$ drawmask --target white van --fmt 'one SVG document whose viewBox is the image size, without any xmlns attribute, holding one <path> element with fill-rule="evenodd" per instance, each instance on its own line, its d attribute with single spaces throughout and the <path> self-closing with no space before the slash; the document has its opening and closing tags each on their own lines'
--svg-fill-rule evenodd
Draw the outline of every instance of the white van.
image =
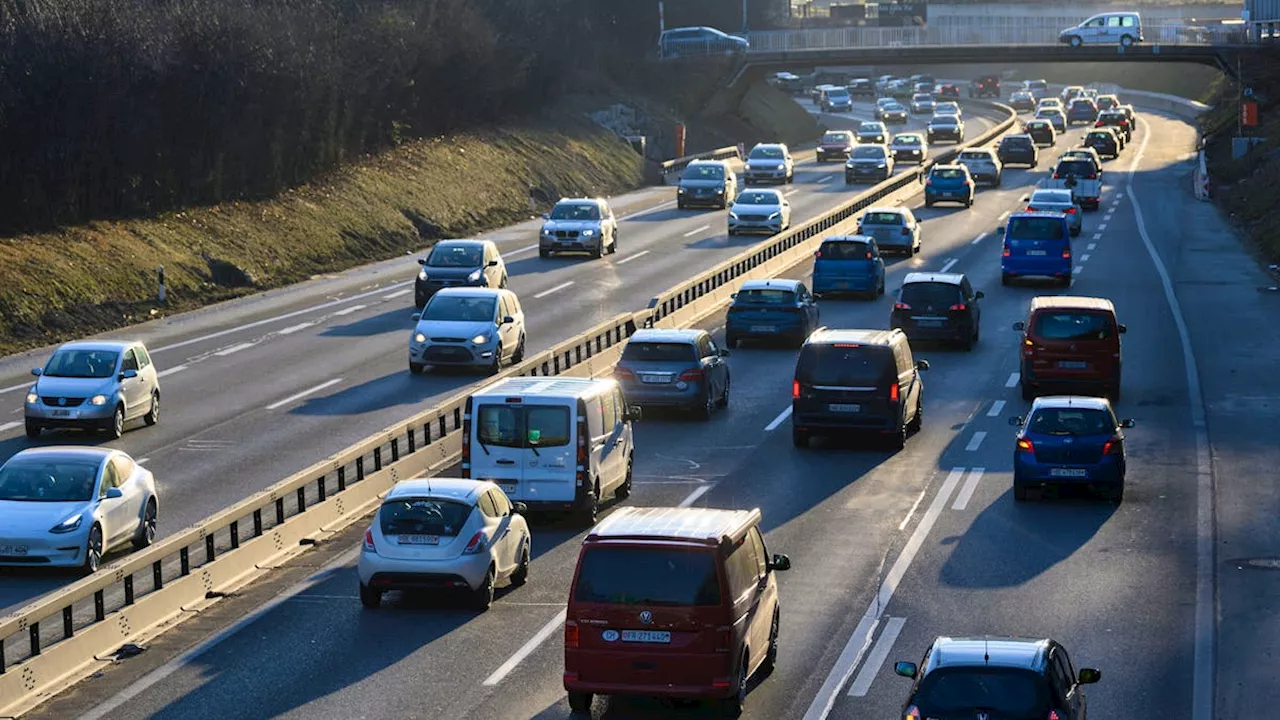
<svg viewBox="0 0 1280 720">
<path fill-rule="evenodd" d="M 1111 12 L 1094 15 L 1075 27 L 1064 30 L 1060 33 L 1060 42 L 1076 47 L 1086 44 L 1117 44 L 1127 47 L 1144 40 L 1140 16 L 1138 12 Z"/>
<path fill-rule="evenodd" d="M 571 511 L 584 525 L 594 525 L 601 500 L 611 495 L 621 499 L 628 497 L 632 487 L 633 422 L 640 419 L 641 408 L 629 405 L 617 380 L 555 377 L 513 377 L 503 379 L 472 394 L 467 401 L 463 420 L 462 477 L 496 482 L 513 501 L 523 502 L 533 511 Z"/>
</svg>

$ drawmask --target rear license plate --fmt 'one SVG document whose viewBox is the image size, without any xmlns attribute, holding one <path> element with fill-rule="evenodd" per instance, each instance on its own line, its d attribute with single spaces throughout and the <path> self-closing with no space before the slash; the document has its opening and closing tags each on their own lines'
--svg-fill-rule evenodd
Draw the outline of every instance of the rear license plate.
<svg viewBox="0 0 1280 720">
<path fill-rule="evenodd" d="M 70 417 L 73 411 L 64 409 L 57 409 L 52 411 L 52 417 Z"/>
<path fill-rule="evenodd" d="M 398 538 L 398 544 L 405 545 L 439 545 L 439 537 L 434 535 L 400 535 Z"/>
<path fill-rule="evenodd" d="M 508 495 L 513 495 L 517 489 L 517 485 L 514 483 L 499 483 L 499 487 L 503 490 L 502 491 Z"/>
<path fill-rule="evenodd" d="M 0 545 L 0 556 L 24 556 L 28 554 L 29 550 L 29 546 L 25 545 Z"/>
<path fill-rule="evenodd" d="M 1055 477 L 1070 477 L 1072 478 L 1087 477 L 1089 472 L 1085 469 L 1065 468 L 1050 468 L 1050 476 Z"/>
<path fill-rule="evenodd" d="M 829 404 L 828 407 L 829 411 L 834 412 L 853 413 L 860 412 L 860 405 L 856 404 Z"/>
<path fill-rule="evenodd" d="M 943 326 L 944 322 L 943 320 L 935 319 L 928 319 L 926 320 L 917 320 L 916 322 L 917 326 L 934 328 Z"/>
<path fill-rule="evenodd" d="M 670 643 L 671 639 L 671 634 L 667 631 L 622 630 L 621 635 L 622 641 L 627 642 L 650 643 Z"/>
<path fill-rule="evenodd" d="M 775 331 L 775 326 L 765 325 L 757 325 L 755 326 L 751 326 L 750 330 L 754 333 L 767 333 Z"/>
<path fill-rule="evenodd" d="M 1044 250 L 1030 250 L 1025 253 L 1029 256 L 1046 256 L 1047 252 Z"/>
<path fill-rule="evenodd" d="M 651 384 L 661 384 L 669 382 L 670 377 L 666 375 L 642 375 L 640 376 L 642 383 Z"/>
<path fill-rule="evenodd" d="M 1088 367 L 1087 361 L 1060 361 L 1056 364 L 1059 368 L 1068 369 L 1084 369 Z"/>
</svg>

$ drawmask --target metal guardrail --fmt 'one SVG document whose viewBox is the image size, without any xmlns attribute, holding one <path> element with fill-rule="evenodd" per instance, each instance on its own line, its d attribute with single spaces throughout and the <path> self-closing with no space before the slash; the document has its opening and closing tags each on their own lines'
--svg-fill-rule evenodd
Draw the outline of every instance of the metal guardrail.
<svg viewBox="0 0 1280 720">
<path fill-rule="evenodd" d="M 24 713 L 106 662 L 126 643 L 139 643 L 253 580 L 258 575 L 331 536 L 368 512 L 397 480 L 445 470 L 460 457 L 462 417 L 470 386 L 433 408 L 394 425 L 218 513 L 44 597 L 0 619 L 0 716 Z M 989 143 L 1015 123 L 1013 110 L 997 103 L 965 100 L 969 104 L 1002 110 L 1009 118 L 976 139 L 947 150 L 931 162 L 878 185 L 832 211 L 744 253 L 653 299 L 644 311 L 620 314 L 490 379 L 520 375 L 598 376 L 611 371 L 628 339 L 639 326 L 689 324 L 727 300 L 731 283 L 757 273 L 778 271 L 804 258 L 797 252 L 862 209 L 919 181 L 922 172 L 934 163 L 951 158 L 963 148 Z"/>
<path fill-rule="evenodd" d="M 665 161 L 660 164 L 660 171 L 663 183 L 666 184 L 668 174 L 683 171 L 693 160 L 715 160 L 740 157 L 738 146 L 724 147 L 702 153 L 686 156 Z"/>
</svg>

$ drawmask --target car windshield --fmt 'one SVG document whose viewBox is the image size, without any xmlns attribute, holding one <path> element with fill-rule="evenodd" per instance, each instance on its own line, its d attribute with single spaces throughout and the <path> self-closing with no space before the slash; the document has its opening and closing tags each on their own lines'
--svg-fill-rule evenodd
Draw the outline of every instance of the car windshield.
<svg viewBox="0 0 1280 720">
<path fill-rule="evenodd" d="M 1009 148 L 1023 148 L 1030 147 L 1031 143 L 1030 138 L 1024 137 L 1007 137 L 1002 140 L 1002 146 Z"/>
<path fill-rule="evenodd" d="M 793 291 L 786 289 L 762 288 L 744 289 L 737 293 L 734 299 L 735 304 L 762 305 L 771 305 L 790 306 L 795 304 L 795 295 Z"/>
<path fill-rule="evenodd" d="M 414 498 L 406 497 L 384 502 L 379 513 L 379 523 L 382 534 L 388 536 L 411 535 L 427 535 L 445 537 L 457 537 L 473 510 L 470 504 L 447 499 L 433 498 Z"/>
<path fill-rule="evenodd" d="M 1093 175 L 1096 169 L 1092 161 L 1084 159 L 1061 160 L 1055 170 L 1055 175 L 1066 178 L 1069 175 L 1075 175 L 1081 177 L 1085 177 Z"/>
<path fill-rule="evenodd" d="M 1043 678 L 1035 673 L 1023 669 L 992 667 L 958 667 L 954 668 L 941 668 L 926 674 L 912 700 L 922 711 L 924 716 L 970 716 L 978 707 L 994 718 L 1020 718 L 1039 717 L 1048 713 L 1049 700 Z"/>
<path fill-rule="evenodd" d="M 735 204 L 750 205 L 776 205 L 780 204 L 777 193 L 762 191 L 748 191 L 741 194 L 735 202 Z"/>
<path fill-rule="evenodd" d="M 1032 432 L 1053 435 L 1095 435 L 1113 433 L 1117 424 L 1109 412 L 1091 408 L 1042 408 L 1034 413 L 1027 424 L 1027 429 Z"/>
<path fill-rule="evenodd" d="M 717 165 L 695 165 L 687 168 L 682 179 L 695 180 L 720 180 L 724 178 L 724 167 Z"/>
<path fill-rule="evenodd" d="M 574 596 L 576 602 L 634 606 L 677 607 L 697 607 L 717 606 L 721 604 L 721 590 L 714 552 L 702 549 L 594 546 L 585 551 L 579 567 Z"/>
<path fill-rule="evenodd" d="M 453 296 L 437 294 L 428 302 L 421 317 L 423 320 L 469 322 L 491 322 L 495 319 L 497 299 L 492 297 L 473 297 Z"/>
<path fill-rule="evenodd" d="M 840 100 L 844 100 L 850 98 L 848 91 L 845 89 L 831 89 L 826 92 L 829 99 Z"/>
<path fill-rule="evenodd" d="M 1069 191 L 1051 190 L 1038 190 L 1031 196 L 1031 204 L 1054 204 L 1073 205 L 1073 199 Z"/>
<path fill-rule="evenodd" d="M 942 126 L 955 126 L 959 124 L 955 116 L 949 115 L 936 115 L 931 121 L 931 125 Z"/>
<path fill-rule="evenodd" d="M 445 245 L 437 245 L 428 257 L 427 265 L 433 267 L 459 267 L 463 268 L 476 267 L 482 264 L 483 254 L 483 248 L 475 246 Z"/>
<path fill-rule="evenodd" d="M 852 343 L 806 345 L 801 353 L 797 369 L 797 378 L 806 384 L 848 387 L 861 387 L 876 386 L 893 372 L 893 356 L 889 348 L 881 346 L 864 346 Z"/>
<path fill-rule="evenodd" d="M 101 462 L 83 459 L 13 458 L 0 469 L 0 501 L 39 502 L 87 502 L 92 498 Z"/>
<path fill-rule="evenodd" d="M 944 307 L 963 302 L 963 297 L 960 287 L 954 284 L 933 282 L 916 282 L 903 285 L 899 299 L 902 303 L 913 306 L 936 307 Z"/>
<path fill-rule="evenodd" d="M 881 132 L 883 127 L 877 123 L 862 123 L 859 127 L 860 132 L 868 133 Z"/>
<path fill-rule="evenodd" d="M 885 211 L 881 212 L 877 211 L 871 211 L 864 214 L 861 220 L 862 224 L 867 225 L 902 225 L 904 222 L 904 216 L 899 213 Z"/>
<path fill-rule="evenodd" d="M 819 247 L 819 258 L 823 260 L 865 260 L 871 258 L 870 248 L 866 242 L 858 241 L 826 241 Z"/>
<path fill-rule="evenodd" d="M 923 93 L 918 93 L 913 96 L 913 100 L 918 101 L 932 101 L 933 99 L 931 95 Z"/>
<path fill-rule="evenodd" d="M 1043 312 L 1038 315 L 1030 333 L 1039 339 L 1073 341 L 1096 340 L 1105 340 L 1112 336 L 1112 323 L 1109 314 L 1091 312 Z"/>
<path fill-rule="evenodd" d="M 645 342 L 630 341 L 621 355 L 622 360 L 646 362 L 692 362 L 697 360 L 695 346 L 691 343 Z"/>
<path fill-rule="evenodd" d="M 943 168 L 941 169 L 934 169 L 931 173 L 931 178 L 937 178 L 953 180 L 959 179 L 963 179 L 965 175 L 964 171 L 956 168 Z"/>
<path fill-rule="evenodd" d="M 556 205 L 550 215 L 552 220 L 566 220 L 587 221 L 600 220 L 600 215 L 599 209 L 595 204 L 579 203 L 562 203 Z"/>
<path fill-rule="evenodd" d="M 1018 91 L 1012 94 L 1012 99 L 1023 99 L 1021 100 L 1029 99 L 1032 97 L 1031 93 L 1027 91 Z"/>
<path fill-rule="evenodd" d="M 570 443 L 571 427 L 568 407 L 559 405 L 487 405 L 480 405 L 477 415 L 477 436 L 484 445 L 519 448 L 564 446 Z"/>
<path fill-rule="evenodd" d="M 118 351 L 108 350 L 63 349 L 53 355 L 42 372 L 44 376 L 79 378 L 107 378 L 114 374 L 120 355 Z"/>
<path fill-rule="evenodd" d="M 904 111 L 903 107 L 900 103 L 896 102 L 890 102 L 885 105 L 885 111 L 893 112 Z"/>
<path fill-rule="evenodd" d="M 1061 240 L 1067 237 L 1064 225 L 1059 216 L 1044 216 L 1040 217 L 1015 217 L 1010 219 L 1007 231 L 1007 237 L 1012 240 Z"/>
<path fill-rule="evenodd" d="M 895 137 L 894 144 L 903 145 L 920 145 L 922 141 L 920 137 L 915 135 L 903 135 Z"/>
<path fill-rule="evenodd" d="M 852 138 L 849 134 L 841 132 L 827 132 L 822 139 L 822 143 L 827 144 L 843 144 L 851 142 Z"/>
<path fill-rule="evenodd" d="M 884 159 L 886 155 L 885 151 L 879 146 L 862 146 L 854 149 L 851 154 L 851 157 L 857 159 Z"/>
<path fill-rule="evenodd" d="M 773 147 L 758 147 L 753 149 L 747 159 L 783 159 L 784 155 L 781 148 Z"/>
</svg>

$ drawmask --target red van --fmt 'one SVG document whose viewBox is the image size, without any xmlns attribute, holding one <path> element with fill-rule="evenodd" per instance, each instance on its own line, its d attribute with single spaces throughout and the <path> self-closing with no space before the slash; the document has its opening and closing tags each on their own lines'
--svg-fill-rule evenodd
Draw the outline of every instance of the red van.
<svg viewBox="0 0 1280 720">
<path fill-rule="evenodd" d="M 1113 402 L 1119 400 L 1121 379 L 1121 348 L 1120 335 L 1126 332 L 1126 326 L 1118 323 L 1112 301 L 1101 298 L 1070 296 L 1040 296 L 1032 299 L 1026 321 L 1015 323 L 1013 328 L 1024 333 L 1021 347 L 1020 382 L 1023 400 L 1031 400 L 1039 395 L 1061 390 L 1075 393 L 1077 388 L 1085 388 L 1084 393 L 1110 397 Z"/>
<path fill-rule="evenodd" d="M 784 555 L 768 556 L 760 529 L 761 511 L 690 508 L 625 508 L 618 510 L 594 528 L 583 542 L 569 597 L 564 632 L 565 655 L 564 684 L 572 710 L 589 713 L 594 695 L 635 695 L 720 701 L 723 713 L 737 717 L 744 705 L 749 677 L 758 672 L 771 670 L 776 659 L 780 609 L 775 572 L 789 570 L 790 560 Z"/>
</svg>

